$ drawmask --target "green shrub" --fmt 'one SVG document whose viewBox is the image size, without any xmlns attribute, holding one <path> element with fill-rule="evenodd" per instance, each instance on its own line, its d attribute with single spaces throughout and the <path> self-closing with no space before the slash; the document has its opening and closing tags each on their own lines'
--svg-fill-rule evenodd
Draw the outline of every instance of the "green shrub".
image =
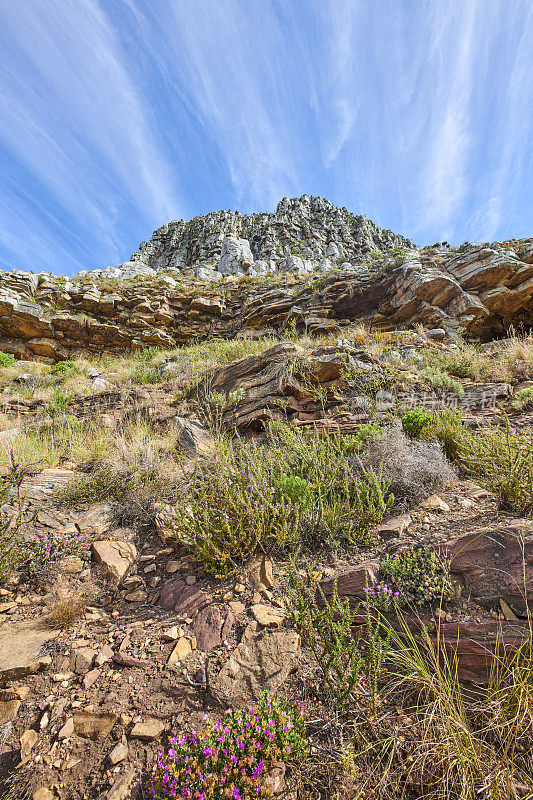
<svg viewBox="0 0 533 800">
<path fill-rule="evenodd" d="M 501 506 L 522 514 L 529 514 L 533 512 L 533 432 L 516 428 L 507 421 L 503 428 L 487 427 L 478 432 L 467 437 L 460 445 L 459 454 L 466 472 L 482 486 L 495 494 Z"/>
<path fill-rule="evenodd" d="M 366 688 L 371 694 L 373 711 L 377 694 L 377 685 L 382 665 L 388 653 L 390 633 L 385 633 L 381 623 L 367 614 L 364 632 L 359 636 L 353 634 L 359 610 L 351 610 L 348 599 L 339 597 L 335 580 L 332 595 L 326 598 L 315 569 L 308 566 L 304 577 L 291 564 L 289 568 L 284 588 L 284 597 L 287 610 L 292 622 L 301 635 L 305 644 L 310 650 L 321 671 L 327 689 L 338 708 L 345 712 L 353 711 L 360 700 L 360 685 L 361 673 L 365 676 Z"/>
<path fill-rule="evenodd" d="M 15 362 L 15 358 L 13 354 L 7 353 L 0 351 L 0 367 L 8 367 L 13 366 Z"/>
<path fill-rule="evenodd" d="M 446 564 L 430 546 L 411 548 L 393 556 L 386 557 L 381 564 L 381 571 L 387 579 L 393 581 L 397 593 L 396 602 L 400 605 L 418 606 L 436 599 L 449 600 L 453 595 L 452 585 L 448 575 L 448 568 Z"/>
<path fill-rule="evenodd" d="M 68 376 L 80 371 L 74 361 L 70 360 L 63 360 L 57 362 L 51 366 L 50 371 L 50 375 L 61 375 Z"/>
<path fill-rule="evenodd" d="M 190 505 L 175 509 L 172 522 L 177 540 L 191 548 L 213 574 L 222 575 L 232 571 L 238 562 L 248 557 L 258 545 L 271 550 L 282 550 L 299 544 L 327 540 L 331 542 L 345 541 L 369 544 L 372 540 L 372 528 L 381 521 L 394 499 L 378 468 L 364 467 L 357 458 L 345 453 L 341 437 L 325 435 L 316 429 L 306 434 L 283 425 L 272 425 L 269 446 L 256 442 L 237 440 L 231 443 L 220 443 L 211 463 L 204 465 L 192 480 Z"/>
<path fill-rule="evenodd" d="M 385 432 L 386 429 L 381 425 L 376 423 L 364 423 L 359 425 L 356 433 L 349 435 L 342 435 L 340 438 L 340 447 L 344 453 L 360 452 L 367 444 L 371 440 L 377 436 Z"/>
<path fill-rule="evenodd" d="M 422 437 L 430 441 L 436 439 L 440 444 L 447 458 L 453 461 L 458 459 L 461 443 L 471 435 L 470 431 L 465 427 L 462 421 L 462 412 L 459 410 L 447 410 L 434 412 L 430 422 L 424 429 L 422 433 Z"/>
<path fill-rule="evenodd" d="M 431 414 L 423 409 L 411 409 L 403 415 L 401 420 L 403 431 L 413 438 L 417 438 L 420 434 L 425 426 L 427 426 L 431 418 Z"/>
<path fill-rule="evenodd" d="M 419 369 L 419 374 L 422 379 L 426 381 L 435 392 L 454 392 L 460 400 L 464 395 L 464 388 L 460 382 L 452 377 L 445 371 L 437 367 L 431 366 L 426 366 Z"/>
<path fill-rule="evenodd" d="M 533 409 L 533 387 L 524 389 L 518 391 L 515 395 L 511 405 L 512 410 L 516 411 L 531 410 Z"/>
</svg>

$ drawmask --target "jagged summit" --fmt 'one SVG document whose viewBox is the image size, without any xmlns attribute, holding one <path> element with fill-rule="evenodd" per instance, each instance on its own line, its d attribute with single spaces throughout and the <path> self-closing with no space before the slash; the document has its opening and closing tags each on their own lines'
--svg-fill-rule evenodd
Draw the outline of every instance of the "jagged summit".
<svg viewBox="0 0 533 800">
<path fill-rule="evenodd" d="M 118 277 L 172 270 L 186 271 L 199 277 L 217 280 L 222 274 L 245 275 L 264 275 L 279 272 L 288 272 L 300 275 L 307 274 L 317 270 L 326 271 L 336 264 L 353 263 L 374 250 L 384 253 L 399 247 L 414 249 L 415 245 L 410 240 L 391 231 L 382 229 L 363 216 L 353 214 L 345 208 L 338 207 L 325 198 L 303 195 L 298 198 L 283 198 L 278 204 L 275 213 L 256 213 L 244 215 L 237 211 L 220 211 L 186 220 L 173 221 L 158 228 L 147 243 L 143 241 L 127 262 L 110 269 L 79 273 L 97 276 Z"/>
</svg>

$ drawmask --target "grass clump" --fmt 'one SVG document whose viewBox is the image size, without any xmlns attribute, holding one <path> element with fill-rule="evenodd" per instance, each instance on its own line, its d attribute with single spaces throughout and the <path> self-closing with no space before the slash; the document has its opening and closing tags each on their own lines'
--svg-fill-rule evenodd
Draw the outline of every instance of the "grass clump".
<svg viewBox="0 0 533 800">
<path fill-rule="evenodd" d="M 78 480 L 72 481 L 60 489 L 57 496 L 60 502 L 71 507 L 113 499 L 119 503 L 119 513 L 124 521 L 149 522 L 154 520 L 157 503 L 162 500 L 175 498 L 175 488 L 181 474 L 181 467 L 175 459 L 174 440 L 158 436 L 146 426 L 141 425 L 130 427 L 116 435 L 106 450 L 92 460 L 90 474 Z"/>
<path fill-rule="evenodd" d="M 72 595 L 74 596 L 58 598 L 53 605 L 48 615 L 48 622 L 53 628 L 65 629 L 70 627 L 77 621 L 83 617 L 86 607 L 86 599 L 77 595 Z"/>
<path fill-rule="evenodd" d="M 507 420 L 505 426 L 501 428 L 487 426 L 475 434 L 465 438 L 459 448 L 459 457 L 466 472 L 482 486 L 496 495 L 501 506 L 525 515 L 533 513 L 533 433 L 513 427 Z"/>
<path fill-rule="evenodd" d="M 272 793 L 267 774 L 277 762 L 290 763 L 302 758 L 307 753 L 306 726 L 300 712 L 283 701 L 265 692 L 256 704 L 246 710 L 229 709 L 221 721 L 208 720 L 206 730 L 200 733 L 193 730 L 171 738 L 169 751 L 159 754 L 154 778 L 147 785 L 149 796 L 160 800 L 175 797 L 245 800 L 270 797 Z"/>
</svg>

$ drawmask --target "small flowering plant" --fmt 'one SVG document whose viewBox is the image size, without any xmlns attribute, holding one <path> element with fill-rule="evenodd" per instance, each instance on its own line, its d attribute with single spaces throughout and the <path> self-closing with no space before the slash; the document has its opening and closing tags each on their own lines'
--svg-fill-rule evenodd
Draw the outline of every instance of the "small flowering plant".
<svg viewBox="0 0 533 800">
<path fill-rule="evenodd" d="M 52 562 L 56 562 L 68 555 L 73 555 L 82 554 L 90 544 L 90 537 L 75 530 L 66 532 L 50 530 L 41 532 L 33 539 L 25 543 L 25 547 L 28 555 L 28 563 L 32 566 L 42 566 Z"/>
<path fill-rule="evenodd" d="M 193 731 L 171 738 L 168 752 L 159 754 L 155 776 L 149 783 L 147 788 L 151 797 L 160 800 L 175 798 L 182 800 L 247 800 L 272 796 L 268 779 L 268 772 L 276 762 L 292 760 L 306 751 L 305 724 L 301 713 L 265 691 L 257 705 L 244 711 L 228 709 L 222 721 L 213 722 L 206 717 L 207 727 L 203 733 Z"/>
<path fill-rule="evenodd" d="M 381 571 L 388 580 L 392 581 L 399 593 L 398 601 L 400 605 L 408 605 L 417 606 L 437 600 L 450 600 L 453 596 L 453 586 L 449 576 L 449 563 L 435 552 L 430 545 L 420 547 L 413 547 L 393 556 L 389 556 L 381 562 Z"/>
<path fill-rule="evenodd" d="M 366 589 L 366 595 L 367 605 L 371 608 L 377 609 L 381 611 L 387 611 L 394 607 L 399 601 L 399 592 L 394 590 L 385 583 L 381 583 L 374 586 L 371 586 Z"/>
</svg>

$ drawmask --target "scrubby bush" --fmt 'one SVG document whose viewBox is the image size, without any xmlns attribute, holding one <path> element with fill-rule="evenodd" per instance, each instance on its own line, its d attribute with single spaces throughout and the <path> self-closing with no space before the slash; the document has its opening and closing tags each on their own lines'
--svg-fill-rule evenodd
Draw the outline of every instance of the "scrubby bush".
<svg viewBox="0 0 533 800">
<path fill-rule="evenodd" d="M 513 411 L 533 410 L 533 387 L 520 390 L 516 393 L 511 403 L 511 407 Z"/>
<path fill-rule="evenodd" d="M 22 542 L 19 535 L 20 515 L 9 513 L 6 508 L 11 489 L 11 484 L 4 476 L 0 480 L 0 583 L 6 580 L 22 564 L 24 556 L 24 551 Z"/>
<path fill-rule="evenodd" d="M 7 353 L 0 351 L 0 367 L 8 367 L 13 366 L 15 362 L 15 358 L 13 354 Z"/>
<path fill-rule="evenodd" d="M 298 544 L 321 540 L 370 543 L 372 527 L 380 522 L 393 501 L 387 480 L 382 477 L 379 466 L 375 469 L 363 466 L 356 456 L 346 454 L 340 437 L 331 437 L 315 429 L 307 434 L 281 425 L 273 425 L 269 446 L 251 441 L 220 442 L 211 462 L 205 464 L 192 481 L 189 503 L 176 507 L 172 523 L 177 539 L 195 552 L 213 574 L 225 575 L 259 545 L 270 550 L 282 550 Z"/>
<path fill-rule="evenodd" d="M 386 578 L 393 582 L 396 593 L 396 602 L 400 605 L 421 605 L 437 599 L 449 600 L 453 595 L 452 585 L 448 573 L 448 567 L 445 561 L 439 557 L 431 546 L 411 548 L 393 556 L 386 557 L 381 564 L 381 571 Z"/>
<path fill-rule="evenodd" d="M 417 438 L 425 427 L 428 425 L 431 419 L 431 414 L 423 409 L 411 409 L 404 414 L 401 419 L 401 422 L 404 432 L 412 438 Z"/>
<path fill-rule="evenodd" d="M 267 693 L 263 693 L 257 704 L 244 711 L 229 708 L 221 721 L 208 720 L 205 732 L 190 731 L 171 738 L 168 751 L 159 755 L 155 776 L 147 786 L 150 796 L 159 800 L 176 797 L 194 800 L 248 800 L 270 797 L 272 793 L 268 780 L 268 773 L 276 763 L 298 760 L 307 752 L 306 727 L 301 713 L 281 700 Z"/>
<path fill-rule="evenodd" d="M 413 440 L 406 436 L 400 428 L 395 426 L 388 431 L 372 440 L 360 458 L 365 468 L 379 470 L 382 480 L 386 481 L 396 500 L 404 500 L 412 502 L 418 502 L 452 484 L 454 480 L 454 473 L 439 444 L 432 442 Z"/>
<path fill-rule="evenodd" d="M 360 699 L 361 674 L 365 676 L 366 689 L 371 698 L 371 710 L 375 711 L 378 680 L 383 663 L 387 656 L 390 635 L 379 621 L 367 613 L 365 617 L 365 629 L 360 636 L 354 635 L 354 628 L 359 611 L 351 609 L 348 599 L 339 597 L 335 581 L 331 596 L 326 597 L 320 584 L 316 570 L 308 564 L 305 575 L 300 574 L 292 563 L 289 568 L 284 590 L 286 607 L 292 621 L 310 650 L 321 672 L 328 692 L 338 709 L 344 712 L 354 712 Z"/>
</svg>

